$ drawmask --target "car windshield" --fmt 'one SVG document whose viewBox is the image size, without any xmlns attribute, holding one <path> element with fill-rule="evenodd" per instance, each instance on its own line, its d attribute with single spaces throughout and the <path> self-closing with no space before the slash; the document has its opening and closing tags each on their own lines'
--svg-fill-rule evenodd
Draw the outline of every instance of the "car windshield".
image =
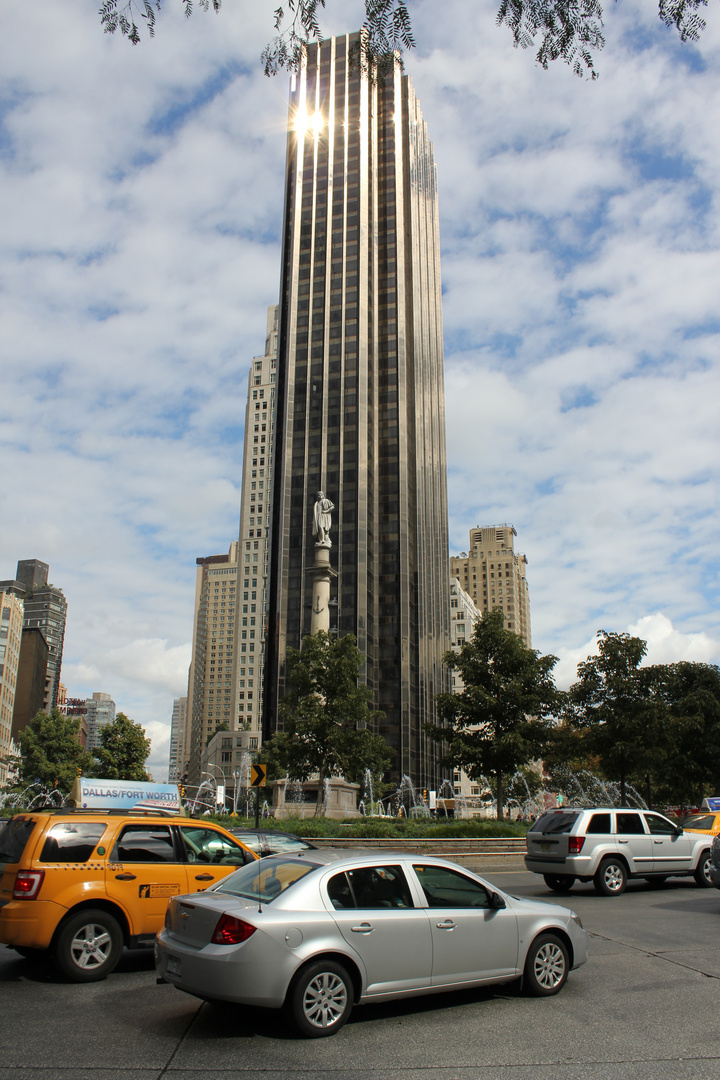
<svg viewBox="0 0 720 1080">
<path fill-rule="evenodd" d="M 708 815 L 689 815 L 682 819 L 680 823 L 683 828 L 694 830 L 713 830 L 715 822 L 715 813 Z"/>
<path fill-rule="evenodd" d="M 227 893 L 245 899 L 269 903 L 318 866 L 312 862 L 277 858 L 253 862 L 226 878 L 210 891 Z"/>
</svg>

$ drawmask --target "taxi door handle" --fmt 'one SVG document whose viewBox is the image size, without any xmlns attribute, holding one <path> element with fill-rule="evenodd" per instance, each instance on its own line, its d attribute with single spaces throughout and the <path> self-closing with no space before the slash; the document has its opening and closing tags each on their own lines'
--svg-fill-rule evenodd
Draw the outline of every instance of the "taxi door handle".
<svg viewBox="0 0 720 1080">
<path fill-rule="evenodd" d="M 203 873 L 205 874 L 196 875 L 195 880 L 199 881 L 203 881 L 214 880 L 214 875 L 210 873 Z"/>
<path fill-rule="evenodd" d="M 116 880 L 125 881 L 135 880 L 137 876 L 131 873 L 121 873 L 115 875 Z"/>
</svg>

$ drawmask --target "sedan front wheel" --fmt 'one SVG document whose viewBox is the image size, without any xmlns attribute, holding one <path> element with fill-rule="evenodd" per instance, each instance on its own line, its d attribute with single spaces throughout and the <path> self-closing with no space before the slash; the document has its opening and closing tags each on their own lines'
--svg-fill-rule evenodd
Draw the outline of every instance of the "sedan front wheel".
<svg viewBox="0 0 720 1080">
<path fill-rule="evenodd" d="M 353 987 L 351 978 L 345 968 L 333 961 L 318 961 L 304 968 L 296 980 L 288 1000 L 289 1010 L 295 1025 L 302 1035 L 312 1038 L 326 1037 L 335 1034 L 347 1021 L 353 1006 Z"/>
<path fill-rule="evenodd" d="M 534 941 L 527 955 L 524 972 L 526 985 L 531 993 L 536 996 L 550 996 L 558 993 L 566 981 L 570 966 L 568 950 L 564 942 L 558 937 L 552 934 L 542 934 Z"/>
</svg>

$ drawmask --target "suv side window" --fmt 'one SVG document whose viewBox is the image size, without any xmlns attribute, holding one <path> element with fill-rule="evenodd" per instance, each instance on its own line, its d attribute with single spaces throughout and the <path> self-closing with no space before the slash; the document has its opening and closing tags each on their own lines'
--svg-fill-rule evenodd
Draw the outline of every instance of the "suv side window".
<svg viewBox="0 0 720 1080">
<path fill-rule="evenodd" d="M 152 863 L 165 862 L 178 862 L 170 826 L 133 825 L 124 826 L 113 852 L 111 861 L 118 862 Z"/>
<path fill-rule="evenodd" d="M 659 835 L 676 835 L 676 830 L 674 825 L 669 821 L 659 815 L 651 814 L 645 814 L 645 819 L 652 834 Z"/>
<path fill-rule="evenodd" d="M 610 813 L 597 813 L 592 815 L 586 830 L 586 834 L 608 834 L 611 832 Z"/>
<path fill-rule="evenodd" d="M 645 835 L 645 832 L 640 814 L 638 813 L 616 812 L 616 818 L 617 824 L 616 831 L 618 835 Z"/>
<path fill-rule="evenodd" d="M 88 861 L 106 829 L 106 823 L 74 822 L 68 821 L 53 826 L 47 834 L 39 860 L 40 862 L 67 863 L 84 863 Z"/>
</svg>

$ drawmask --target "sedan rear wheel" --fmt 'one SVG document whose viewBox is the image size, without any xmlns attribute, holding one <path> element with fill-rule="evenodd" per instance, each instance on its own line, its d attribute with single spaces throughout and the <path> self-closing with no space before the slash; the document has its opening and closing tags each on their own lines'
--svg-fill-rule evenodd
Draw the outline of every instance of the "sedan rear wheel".
<svg viewBox="0 0 720 1080">
<path fill-rule="evenodd" d="M 593 879 L 594 886 L 599 895 L 616 896 L 624 892 L 627 881 L 627 871 L 623 862 L 614 858 L 608 858 L 602 862 Z"/>
<path fill-rule="evenodd" d="M 59 931 L 55 948 L 55 959 L 62 972 L 74 982 L 88 982 L 102 980 L 114 970 L 121 956 L 123 945 L 122 933 L 117 920 L 103 910 L 87 909 L 69 917 Z"/>
<path fill-rule="evenodd" d="M 297 978 L 291 992 L 288 1003 L 292 1018 L 299 1031 L 307 1037 L 316 1038 L 334 1035 L 347 1021 L 353 1006 L 353 987 L 351 978 L 345 968 L 333 961 L 317 961 L 304 969 Z"/>
<path fill-rule="evenodd" d="M 548 888 L 556 892 L 561 893 L 570 891 L 574 883 L 575 879 L 572 875 L 560 875 L 544 874 L 544 881 Z"/>
<path fill-rule="evenodd" d="M 531 993 L 537 996 L 550 996 L 558 993 L 566 981 L 570 965 L 567 947 L 560 938 L 552 934 L 542 934 L 534 941 L 527 955 L 524 972 L 526 985 Z"/>
</svg>

